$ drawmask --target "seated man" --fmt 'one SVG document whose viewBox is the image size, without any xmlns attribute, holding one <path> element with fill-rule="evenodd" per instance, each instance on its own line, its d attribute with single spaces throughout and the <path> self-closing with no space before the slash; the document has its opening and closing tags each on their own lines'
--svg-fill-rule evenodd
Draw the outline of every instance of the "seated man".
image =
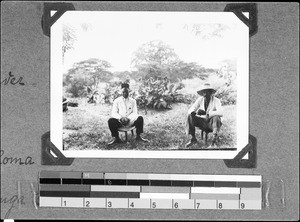
<svg viewBox="0 0 300 222">
<path fill-rule="evenodd" d="M 137 132 L 136 140 L 138 141 L 149 142 L 140 136 L 140 134 L 143 133 L 143 117 L 138 115 L 137 108 L 137 104 L 135 99 L 129 97 L 129 84 L 125 83 L 124 82 L 121 86 L 122 92 L 123 95 L 114 100 L 112 110 L 112 116 L 108 121 L 109 128 L 111 132 L 112 137 L 115 139 L 108 144 L 111 145 L 116 143 L 120 143 L 121 141 L 119 137 L 118 129 L 122 127 L 123 126 L 135 126 L 136 128 L 136 134 Z"/>
<path fill-rule="evenodd" d="M 200 96 L 191 107 L 188 111 L 188 132 L 192 137 L 190 142 L 186 144 L 186 148 L 198 142 L 195 136 L 195 127 L 199 127 L 202 130 L 206 132 L 213 132 L 213 144 L 217 143 L 218 135 L 219 131 L 222 124 L 221 120 L 222 112 L 222 108 L 221 101 L 213 95 L 216 91 L 215 89 L 211 88 L 210 84 L 206 83 L 202 89 L 197 92 Z"/>
</svg>

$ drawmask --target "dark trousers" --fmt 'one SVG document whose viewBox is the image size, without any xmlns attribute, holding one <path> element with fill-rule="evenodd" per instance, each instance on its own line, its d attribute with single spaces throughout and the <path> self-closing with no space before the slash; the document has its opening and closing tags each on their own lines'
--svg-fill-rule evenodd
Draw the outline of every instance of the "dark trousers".
<svg viewBox="0 0 300 222">
<path fill-rule="evenodd" d="M 111 132 L 112 137 L 114 137 L 118 138 L 119 136 L 118 129 L 122 127 L 122 125 L 119 121 L 118 119 L 114 118 L 110 118 L 108 121 L 108 125 Z M 135 122 L 134 122 L 133 126 L 137 127 L 136 128 L 136 132 L 138 136 L 142 133 L 143 133 L 143 129 L 144 121 L 142 116 L 139 116 Z"/>
<path fill-rule="evenodd" d="M 208 119 L 203 118 L 196 116 L 192 116 L 190 113 L 188 117 L 189 130 L 189 134 L 195 137 L 195 127 L 199 127 L 202 130 L 206 132 L 212 132 L 216 135 L 219 131 L 222 124 L 220 116 L 214 116 Z"/>
</svg>

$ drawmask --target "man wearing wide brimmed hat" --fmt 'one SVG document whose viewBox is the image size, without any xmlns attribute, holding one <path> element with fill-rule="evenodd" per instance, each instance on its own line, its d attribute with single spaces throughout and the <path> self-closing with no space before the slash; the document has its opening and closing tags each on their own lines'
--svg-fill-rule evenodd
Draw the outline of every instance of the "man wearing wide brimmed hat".
<svg viewBox="0 0 300 222">
<path fill-rule="evenodd" d="M 123 95 L 114 100 L 113 104 L 111 117 L 108 121 L 108 125 L 111 132 L 111 136 L 115 138 L 107 145 L 110 145 L 121 142 L 121 139 L 119 137 L 118 129 L 124 126 L 128 127 L 131 126 L 135 126 L 136 128 L 136 134 L 137 132 L 136 141 L 150 142 L 139 135 L 144 132 L 143 131 L 144 121 L 142 116 L 138 115 L 137 107 L 137 103 L 135 99 L 129 97 L 129 84 L 127 83 L 122 83 L 121 86 L 122 94 Z"/>
<path fill-rule="evenodd" d="M 206 132 L 213 132 L 213 143 L 216 143 L 218 139 L 218 135 L 220 128 L 222 124 L 221 120 L 222 112 L 222 108 L 221 101 L 217 98 L 214 95 L 216 91 L 211 85 L 210 83 L 205 83 L 202 89 L 197 92 L 200 96 L 190 108 L 188 111 L 188 129 L 187 127 L 188 132 L 192 137 L 190 142 L 186 144 L 186 148 L 198 142 L 195 136 L 195 127 L 199 127 L 202 130 Z"/>
</svg>

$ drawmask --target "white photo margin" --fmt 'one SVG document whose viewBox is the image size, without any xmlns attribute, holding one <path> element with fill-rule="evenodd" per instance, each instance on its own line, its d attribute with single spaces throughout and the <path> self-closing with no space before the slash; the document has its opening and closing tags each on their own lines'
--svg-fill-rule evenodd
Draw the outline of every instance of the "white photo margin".
<svg viewBox="0 0 300 222">
<path fill-rule="evenodd" d="M 145 11 L 141 12 L 135 11 L 126 12 L 86 11 L 68 11 L 52 25 L 50 35 L 50 141 L 68 158 L 144 158 L 167 159 L 232 159 L 248 144 L 249 132 L 249 30 L 248 26 L 241 21 L 234 13 L 230 12 L 151 12 Z M 63 151 L 63 114 L 62 99 L 63 95 L 62 54 L 62 31 L 63 17 L 69 13 L 75 13 L 77 18 L 82 18 L 81 13 L 88 13 L 115 14 L 116 16 L 120 13 L 146 13 L 150 14 L 155 13 L 155 17 L 160 14 L 175 16 L 186 16 L 195 21 L 199 21 L 209 23 L 224 23 L 229 22 L 237 24 L 240 30 L 240 38 L 236 43 L 239 50 L 237 64 L 237 150 L 218 150 L 214 151 L 198 150 L 184 150 L 152 151 L 122 150 L 111 150 L 107 151 L 101 150 L 90 150 L 68 151 Z"/>
</svg>

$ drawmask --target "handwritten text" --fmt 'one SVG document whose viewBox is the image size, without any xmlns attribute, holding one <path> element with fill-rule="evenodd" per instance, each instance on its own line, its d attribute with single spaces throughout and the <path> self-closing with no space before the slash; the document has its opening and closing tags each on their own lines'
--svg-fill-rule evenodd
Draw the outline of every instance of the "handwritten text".
<svg viewBox="0 0 300 222">
<path fill-rule="evenodd" d="M 4 156 L 4 150 L 1 150 L 0 156 L 1 156 L 0 164 L 6 165 L 7 164 L 12 164 L 27 165 L 31 165 L 36 163 L 33 161 L 31 156 L 27 156 L 25 159 L 25 160 L 20 157 L 10 157 Z"/>
<path fill-rule="evenodd" d="M 1 80 L 1 85 L 4 84 L 2 85 L 7 85 L 9 84 L 14 85 L 18 84 L 24 86 L 22 85 L 26 85 L 22 82 L 23 78 L 23 77 L 16 78 L 10 71 L 8 74 L 8 77 L 6 78 L 2 81 Z"/>
<path fill-rule="evenodd" d="M 11 211 L 15 206 L 15 204 L 18 204 L 25 205 L 24 196 L 17 197 L 19 196 L 16 195 L 14 195 L 10 197 L 1 197 L 1 206 L 2 204 L 5 205 L 10 205 L 10 207 L 6 213 L 4 219 L 9 219 L 9 214 L 10 216 Z"/>
</svg>

